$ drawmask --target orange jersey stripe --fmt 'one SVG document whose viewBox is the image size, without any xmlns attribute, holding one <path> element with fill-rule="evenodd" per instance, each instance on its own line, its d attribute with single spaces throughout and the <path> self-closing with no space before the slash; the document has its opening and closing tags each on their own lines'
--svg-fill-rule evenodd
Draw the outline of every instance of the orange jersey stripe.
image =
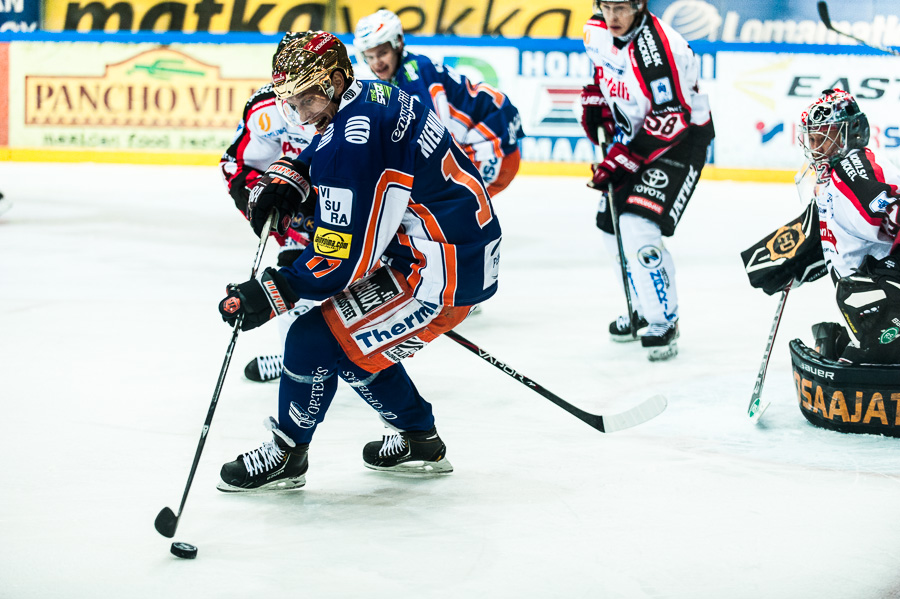
<svg viewBox="0 0 900 599">
<path fill-rule="evenodd" d="M 366 227 L 366 236 L 358 264 L 351 280 L 356 280 L 364 275 L 372 265 L 377 238 L 378 228 L 378 222 L 381 216 L 389 187 L 393 184 L 412 190 L 413 176 L 393 169 L 386 169 L 378 180 L 374 194 L 372 207 Z"/>
<path fill-rule="evenodd" d="M 483 92 L 491 97 L 494 104 L 497 108 L 501 108 L 505 100 L 505 95 L 489 85 L 484 83 L 479 83 L 473 85 L 471 81 L 467 80 L 467 87 L 470 94 L 474 98 L 479 92 Z"/>
<path fill-rule="evenodd" d="M 457 263 L 456 246 L 448 244 L 443 245 L 444 253 L 444 257 L 446 282 L 446 286 L 443 295 L 443 301 L 444 305 L 453 305 L 455 293 L 457 288 Z"/>
<path fill-rule="evenodd" d="M 443 243 L 447 243 L 446 238 L 436 219 L 424 205 L 415 203 L 411 203 L 409 209 L 417 215 L 423 222 L 426 230 L 433 240 Z"/>
<path fill-rule="evenodd" d="M 411 271 L 406 280 L 414 293 L 422 278 L 421 271 L 427 261 L 425 256 L 413 246 L 409 236 L 404 234 L 398 234 L 397 238 L 400 244 L 409 248 L 416 260 L 411 266 Z"/>
</svg>

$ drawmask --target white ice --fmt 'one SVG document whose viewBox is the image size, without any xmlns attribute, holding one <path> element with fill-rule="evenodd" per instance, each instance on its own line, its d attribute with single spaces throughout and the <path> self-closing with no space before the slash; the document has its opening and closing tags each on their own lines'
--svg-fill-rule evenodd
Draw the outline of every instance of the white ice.
<svg viewBox="0 0 900 599">
<path fill-rule="evenodd" d="M 373 412 L 344 386 L 312 444 L 307 487 L 277 495 L 228 495 L 215 490 L 220 465 L 269 438 L 261 422 L 276 411 L 277 384 L 253 384 L 242 377 L 243 366 L 253 355 L 277 352 L 277 325 L 241 334 L 176 539 L 200 547 L 196 561 L 175 559 L 152 523 L 164 505 L 177 510 L 230 335 L 215 309 L 227 283 L 248 278 L 257 241 L 227 196 L 215 168 L 6 163 L 0 163 L 0 190 L 16 205 L 0 219 L 0 595 L 6 599 L 306 597 L 571 598 L 880 598 L 900 596 L 899 439 L 833 433 L 807 425 L 797 406 L 787 349 L 790 338 L 809 340 L 811 323 L 840 319 L 827 279 L 791 292 L 763 394 L 772 404 L 759 426 L 745 416 L 777 300 L 749 287 L 738 253 L 803 211 L 792 186 L 701 181 L 677 235 L 669 243 L 677 264 L 681 307 L 681 355 L 669 363 L 649 364 L 638 347 L 609 343 L 606 324 L 625 308 L 615 284 L 616 271 L 593 224 L 597 196 L 580 179 L 519 177 L 495 202 L 504 232 L 499 293 L 458 331 L 560 396 L 588 411 L 614 414 L 658 392 L 669 398 L 664 414 L 634 429 L 603 435 L 445 338 L 406 363 L 419 389 L 432 403 L 455 473 L 437 479 L 398 478 L 363 468 L 360 448 L 383 431 Z"/>
</svg>

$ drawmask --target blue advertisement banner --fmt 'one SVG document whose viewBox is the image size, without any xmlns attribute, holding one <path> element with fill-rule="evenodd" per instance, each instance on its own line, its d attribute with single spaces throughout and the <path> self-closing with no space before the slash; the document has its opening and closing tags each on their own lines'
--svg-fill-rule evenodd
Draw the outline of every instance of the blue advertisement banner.
<svg viewBox="0 0 900 599">
<path fill-rule="evenodd" d="M 40 23 L 40 14 L 41 0 L 0 0 L 0 32 L 30 32 L 38 30 Z"/>
<path fill-rule="evenodd" d="M 815 0 L 776 0 L 749 2 L 738 0 L 655 0 L 650 3 L 651 11 L 676 29 L 689 41 L 700 40 L 753 43 L 836 44 L 850 44 L 855 43 L 827 29 L 820 19 Z M 895 0 L 833 0 L 827 3 L 831 20 L 835 27 L 874 44 L 889 46 L 900 44 L 900 3 Z"/>
</svg>

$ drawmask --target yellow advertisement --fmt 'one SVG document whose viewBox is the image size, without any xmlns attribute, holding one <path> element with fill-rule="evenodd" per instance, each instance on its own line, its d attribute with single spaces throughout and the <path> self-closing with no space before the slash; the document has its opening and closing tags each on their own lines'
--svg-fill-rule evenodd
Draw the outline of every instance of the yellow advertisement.
<svg viewBox="0 0 900 599">
<path fill-rule="evenodd" d="M 352 33 L 359 19 L 382 8 L 390 9 L 399 15 L 407 33 L 419 35 L 439 35 L 559 38 L 580 38 L 583 24 L 591 15 L 591 3 L 587 0 L 443 0 L 376 0 L 304 2 L 297 0 L 201 0 L 188 3 L 163 0 L 45 0 L 44 5 L 44 29 L 51 31 L 67 30 L 121 32 L 125 31 L 237 32 L 275 33 L 311 29 L 323 29 L 338 33 Z"/>
<path fill-rule="evenodd" d="M 235 53 L 218 47 L 218 64 L 214 53 L 202 58 L 204 47 L 178 49 L 169 46 L 116 44 L 90 45 L 55 44 L 43 45 L 14 46 L 10 62 L 10 145 L 23 147 L 90 148 L 113 150 L 197 151 L 220 154 L 231 142 L 248 98 L 267 80 L 265 74 L 271 48 L 261 46 L 250 53 L 244 48 L 244 73 L 223 75 L 221 65 Z"/>
</svg>

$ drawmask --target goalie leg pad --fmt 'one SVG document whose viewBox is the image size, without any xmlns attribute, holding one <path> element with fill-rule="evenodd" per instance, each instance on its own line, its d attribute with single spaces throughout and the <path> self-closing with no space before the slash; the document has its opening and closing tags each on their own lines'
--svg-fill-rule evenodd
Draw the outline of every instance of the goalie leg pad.
<svg viewBox="0 0 900 599">
<path fill-rule="evenodd" d="M 846 433 L 878 434 L 900 438 L 900 421 L 897 416 L 900 403 L 900 371 L 894 366 L 864 365 L 849 364 L 828 359 L 806 346 L 798 338 L 790 341 L 790 351 L 800 410 L 809 422 L 820 427 Z"/>
</svg>

